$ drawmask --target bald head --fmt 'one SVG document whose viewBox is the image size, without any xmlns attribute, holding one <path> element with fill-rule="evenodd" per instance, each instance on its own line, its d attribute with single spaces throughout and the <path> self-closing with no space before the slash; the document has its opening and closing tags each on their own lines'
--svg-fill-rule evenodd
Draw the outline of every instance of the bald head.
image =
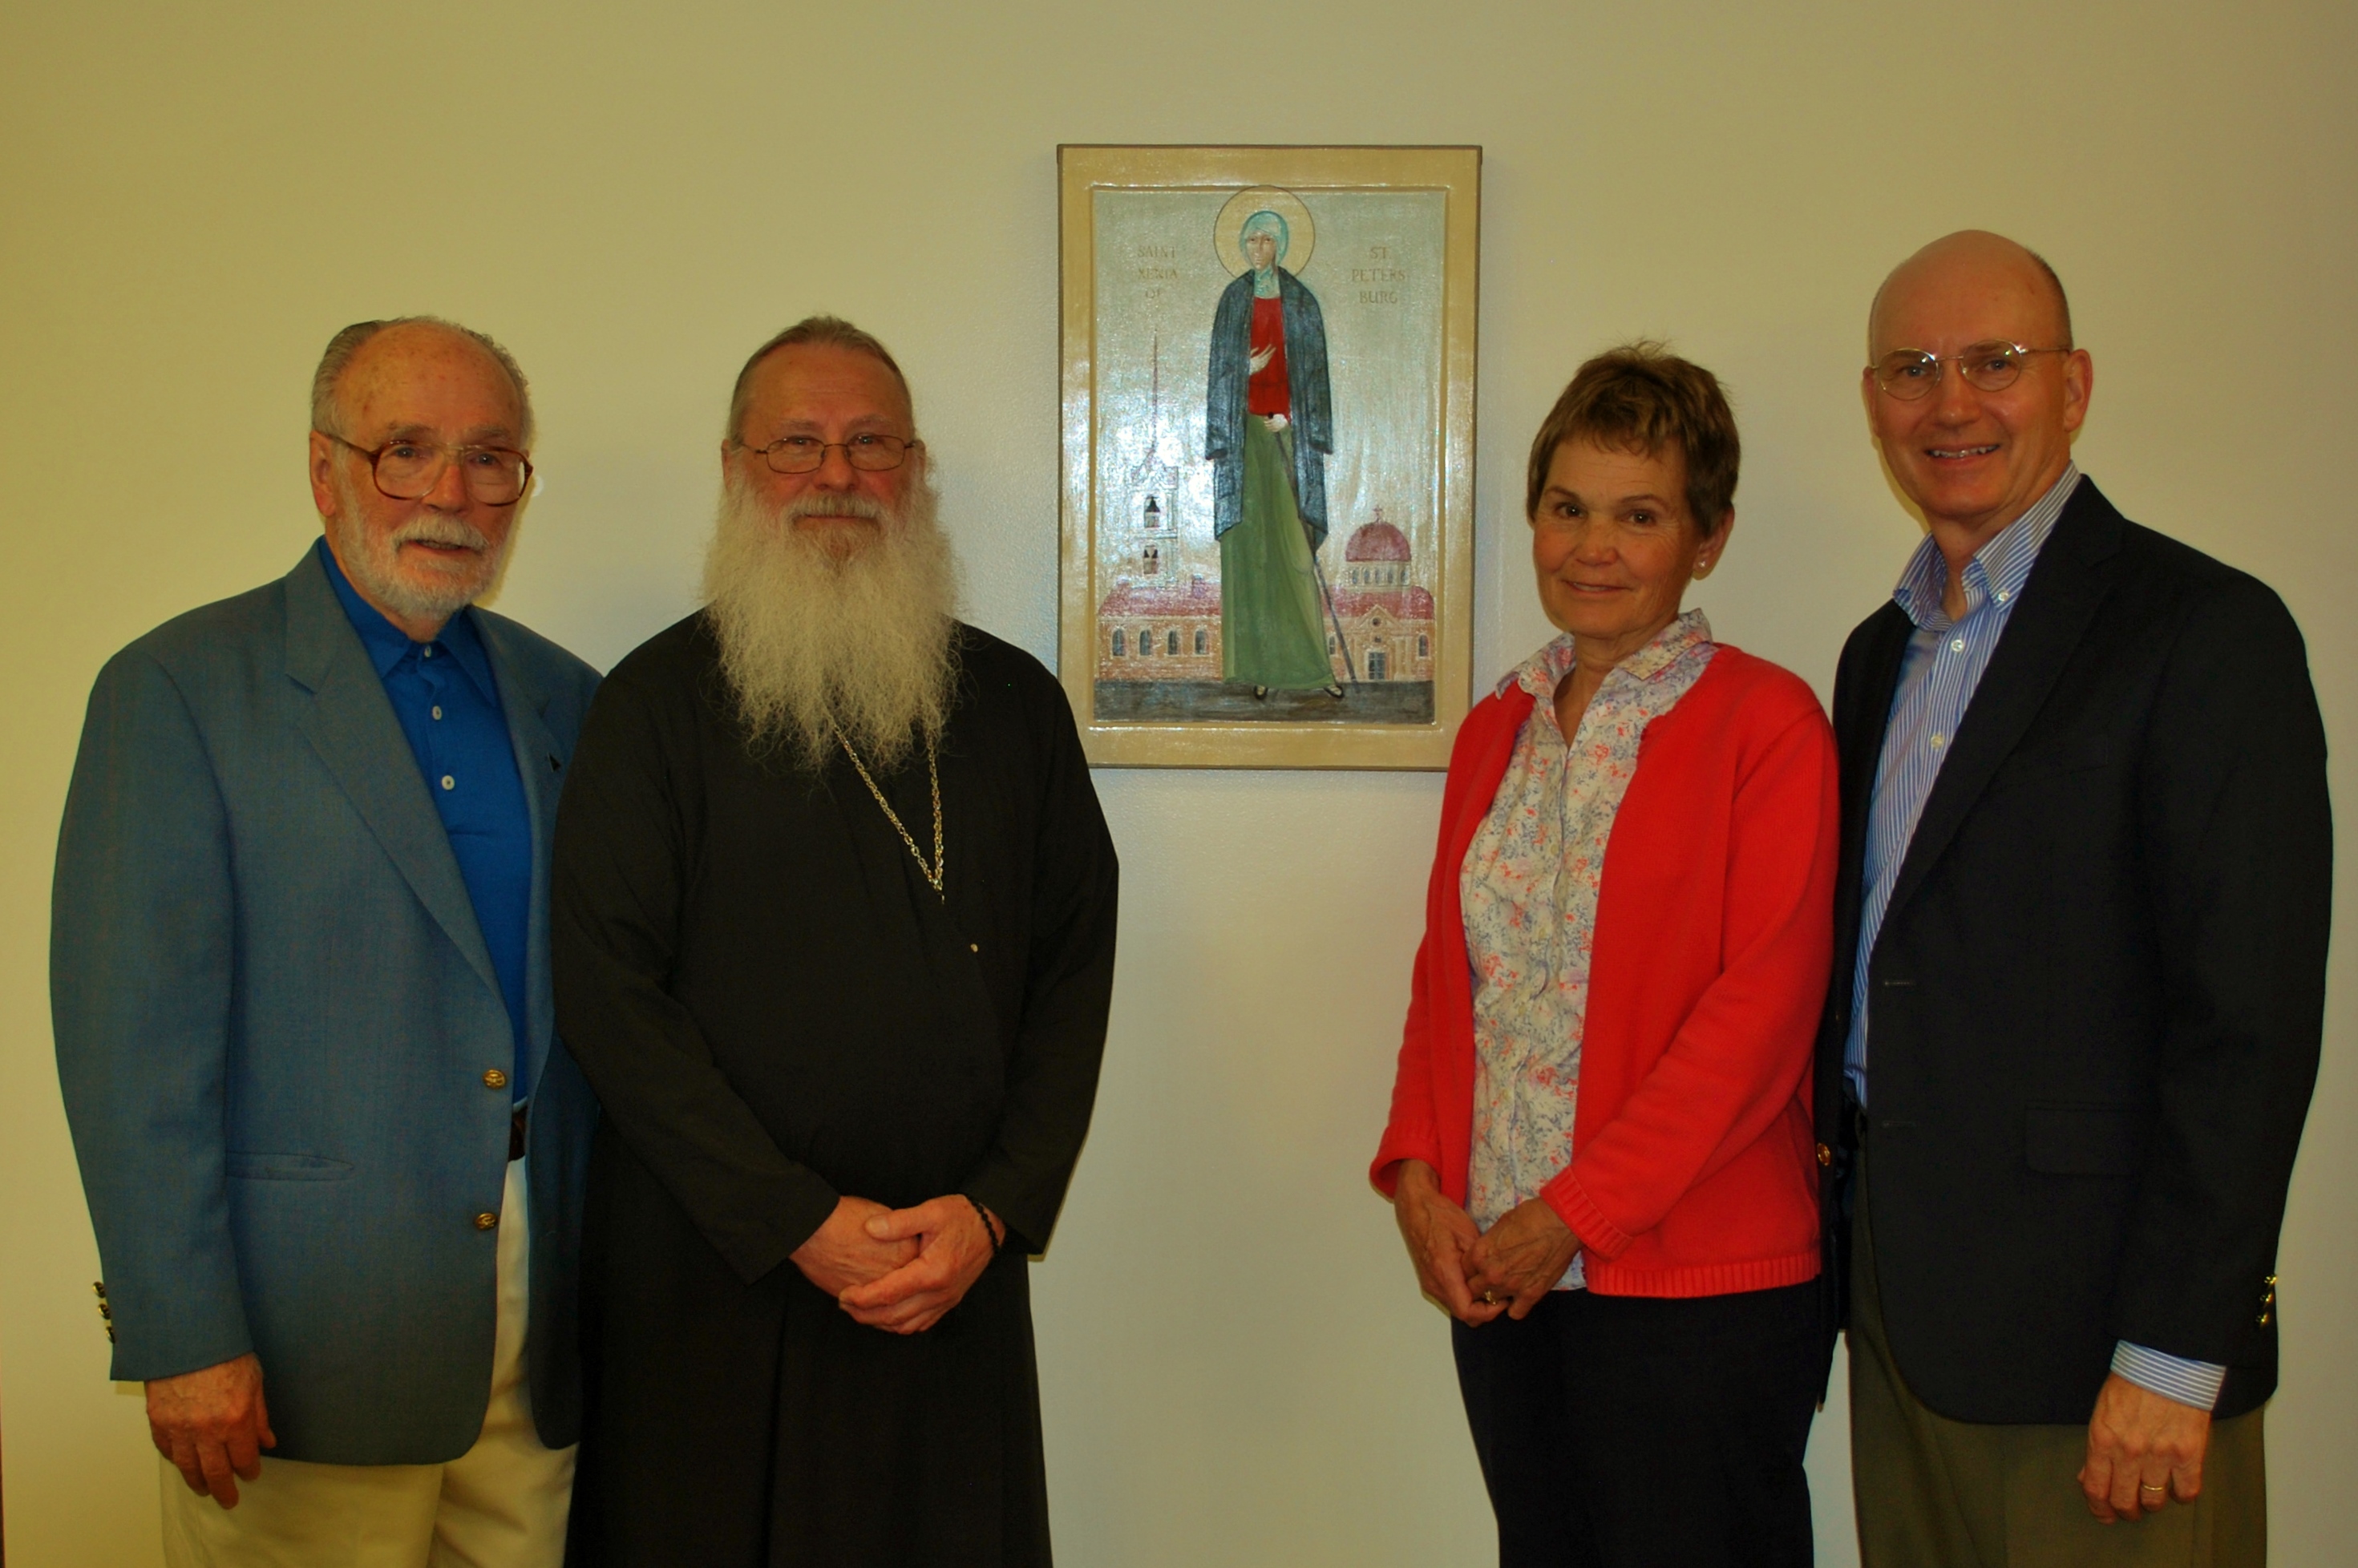
<svg viewBox="0 0 2358 1568">
<path fill-rule="evenodd" d="M 438 316 L 416 315 L 353 323 L 331 338 L 315 372 L 312 392 L 312 428 L 342 434 L 350 414 L 349 400 L 361 378 L 381 373 L 385 365 L 424 352 L 427 356 L 480 363 L 512 389 L 515 411 L 508 438 L 527 450 L 533 443 L 535 426 L 528 383 L 513 355 L 487 334 Z"/>
<path fill-rule="evenodd" d="M 2017 321 L 2031 337 L 2017 337 L 2014 331 L 1991 335 L 2035 347 L 2071 347 L 2072 341 L 2068 300 L 2059 276 L 2044 258 L 2017 242 L 1987 231 L 1968 230 L 1952 232 L 1924 246 L 1892 270 L 1877 292 L 1870 310 L 1868 356 L 1870 362 L 1896 348 L 1924 348 L 1923 344 L 1896 341 L 1928 301 Z"/>
</svg>

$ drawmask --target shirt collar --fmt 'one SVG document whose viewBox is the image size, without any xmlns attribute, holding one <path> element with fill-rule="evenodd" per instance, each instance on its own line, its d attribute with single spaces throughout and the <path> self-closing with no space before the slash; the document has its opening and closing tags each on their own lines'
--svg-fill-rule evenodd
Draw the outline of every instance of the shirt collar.
<svg viewBox="0 0 2358 1568">
<path fill-rule="evenodd" d="M 1711 630 L 1704 612 L 1699 609 L 1683 612 L 1660 630 L 1650 642 L 1623 660 L 1611 674 L 1650 681 L 1663 677 L 1683 656 L 1712 641 Z M 1501 679 L 1495 690 L 1500 697 L 1520 685 L 1537 700 L 1552 701 L 1556 688 L 1575 665 L 1574 638 L 1568 633 L 1551 642 Z"/>
<path fill-rule="evenodd" d="M 406 659 L 416 657 L 426 647 L 438 648 L 453 659 L 486 700 L 497 704 L 496 685 L 487 653 L 473 624 L 471 611 L 463 610 L 451 617 L 433 643 L 417 643 L 357 593 L 322 536 L 317 548 L 330 585 L 382 680 Z"/>
<path fill-rule="evenodd" d="M 2010 606 L 2025 584 L 2039 553 L 2082 477 L 2075 464 L 2068 462 L 2063 473 L 2038 501 L 1974 554 L 1963 574 L 1968 616 L 1995 597 L 1998 604 Z M 1928 535 L 1909 560 L 1894 590 L 1895 600 L 1918 628 L 1929 631 L 1943 630 L 1952 623 L 1943 608 L 1947 566 L 1935 540 Z"/>
</svg>

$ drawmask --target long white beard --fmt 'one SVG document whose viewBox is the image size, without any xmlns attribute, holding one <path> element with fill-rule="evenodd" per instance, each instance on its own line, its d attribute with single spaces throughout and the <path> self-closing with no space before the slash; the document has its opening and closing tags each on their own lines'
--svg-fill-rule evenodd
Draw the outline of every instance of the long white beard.
<svg viewBox="0 0 2358 1568">
<path fill-rule="evenodd" d="M 422 512 L 386 535 L 373 535 L 364 524 L 357 489 L 341 464 L 333 476 L 339 504 L 337 514 L 324 520 L 344 571 L 373 602 L 406 618 L 440 622 L 494 591 L 505 569 L 521 527 L 521 517 L 510 526 L 497 551 L 490 550 L 488 537 L 468 523 L 435 512 Z M 413 541 L 463 546 L 484 553 L 471 563 L 451 562 L 422 555 L 402 560 L 401 545 Z"/>
<path fill-rule="evenodd" d="M 843 734 L 872 769 L 894 770 L 908 757 L 918 740 L 937 741 L 949 716 L 957 673 L 955 559 L 937 524 L 937 499 L 929 476 L 920 473 L 907 489 L 897 513 L 861 495 L 801 496 L 775 510 L 732 475 L 725 487 L 703 577 L 707 613 L 719 645 L 721 667 L 755 754 L 785 746 L 806 766 L 821 767 Z M 838 559 L 819 537 L 792 525 L 801 514 L 871 515 L 882 524 L 857 552 Z"/>
</svg>

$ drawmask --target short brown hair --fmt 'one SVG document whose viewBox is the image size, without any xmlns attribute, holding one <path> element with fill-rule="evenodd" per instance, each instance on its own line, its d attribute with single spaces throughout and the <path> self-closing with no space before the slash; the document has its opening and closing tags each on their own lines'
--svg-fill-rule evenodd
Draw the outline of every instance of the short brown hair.
<svg viewBox="0 0 2358 1568">
<path fill-rule="evenodd" d="M 905 375 L 882 342 L 871 333 L 836 316 L 822 314 L 807 317 L 774 335 L 748 358 L 735 381 L 729 410 L 725 438 L 733 441 L 741 439 L 741 422 L 750 398 L 751 381 L 756 369 L 772 353 L 789 347 L 813 345 L 838 348 L 871 355 L 892 372 L 914 409 L 914 402 Z"/>
<path fill-rule="evenodd" d="M 1731 509 L 1738 478 L 1740 446 L 1735 418 L 1720 384 L 1711 372 L 1671 353 L 1661 342 L 1641 340 L 1606 351 L 1583 363 L 1537 432 L 1530 455 L 1526 515 L 1535 519 L 1554 454 L 1566 441 L 1582 440 L 1658 458 L 1666 447 L 1676 446 L 1686 468 L 1686 503 L 1701 536 L 1711 538 Z"/>
</svg>

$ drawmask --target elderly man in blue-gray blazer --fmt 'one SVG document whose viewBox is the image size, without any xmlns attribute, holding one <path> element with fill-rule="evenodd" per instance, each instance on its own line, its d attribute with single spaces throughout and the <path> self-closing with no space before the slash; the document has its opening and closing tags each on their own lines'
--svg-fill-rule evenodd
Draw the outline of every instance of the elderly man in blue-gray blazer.
<svg viewBox="0 0 2358 1568">
<path fill-rule="evenodd" d="M 547 966 L 546 862 L 558 792 L 596 674 L 517 623 L 471 606 L 498 582 L 531 478 L 532 415 L 521 371 L 489 337 L 430 318 L 359 323 L 333 339 L 315 377 L 308 473 L 325 535 L 283 579 L 177 617 L 110 660 L 92 692 L 63 822 L 54 888 L 51 989 L 60 1080 L 101 1253 L 116 1379 L 142 1380 L 162 1469 L 166 1560 L 179 1564 L 537 1565 L 561 1563 L 580 1407 L 574 1316 L 580 1196 L 596 1105 L 554 1033 Z"/>
</svg>

